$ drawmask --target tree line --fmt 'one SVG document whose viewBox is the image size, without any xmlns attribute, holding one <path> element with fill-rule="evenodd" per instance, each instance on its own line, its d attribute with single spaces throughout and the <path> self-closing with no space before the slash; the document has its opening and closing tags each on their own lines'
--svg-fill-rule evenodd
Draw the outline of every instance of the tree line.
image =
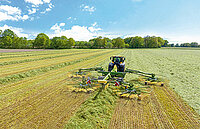
<svg viewBox="0 0 200 129">
<path fill-rule="evenodd" d="M 87 42 L 88 41 L 78 41 L 76 42 L 74 47 L 77 48 L 82 48 L 80 49 L 89 48 L 99 48 L 97 49 L 104 48 L 154 48 L 167 47 L 169 42 L 160 37 L 152 36 L 145 36 L 144 38 L 139 36 L 132 37 L 128 37 L 124 39 L 120 38 L 120 37 L 112 39 L 111 39 L 104 37 L 104 38 L 100 36 L 100 37 L 95 38 L 91 39 Z"/>
<path fill-rule="evenodd" d="M 4 48 L 21 49 L 29 49 L 33 48 L 42 49 L 68 49 L 75 45 L 75 40 L 73 38 L 69 38 L 69 39 L 65 36 L 57 37 L 53 37 L 51 40 L 46 34 L 42 33 L 38 34 L 36 38 L 33 40 L 29 40 L 25 37 L 18 37 L 12 30 L 8 29 L 6 29 L 3 33 L 0 29 L 0 48 Z"/>
<path fill-rule="evenodd" d="M 175 44 L 168 44 L 167 48 L 168 47 L 200 47 L 200 45 L 196 42 L 190 42 L 192 43 L 187 43 L 177 44 L 179 43 Z"/>
<path fill-rule="evenodd" d="M 119 37 L 118 38 L 110 39 L 106 37 L 101 37 L 101 36 L 91 39 L 88 41 L 76 41 L 72 38 L 68 38 L 65 36 L 57 37 L 53 37 L 51 40 L 46 34 L 42 33 L 38 34 L 36 38 L 32 40 L 29 40 L 25 37 L 18 37 L 12 30 L 8 29 L 7 29 L 3 31 L 0 30 L 0 48 L 5 48 L 24 49 L 28 49 L 32 48 L 41 49 L 68 49 L 72 48 L 89 49 L 100 49 L 105 48 L 109 49 L 114 48 L 150 48 L 171 47 L 189 47 L 187 46 L 194 47 L 199 47 L 198 43 L 195 42 L 191 43 L 187 43 L 179 45 L 169 44 L 169 42 L 160 37 L 153 36 L 149 36 L 141 37 L 139 36 L 123 38 Z"/>
</svg>

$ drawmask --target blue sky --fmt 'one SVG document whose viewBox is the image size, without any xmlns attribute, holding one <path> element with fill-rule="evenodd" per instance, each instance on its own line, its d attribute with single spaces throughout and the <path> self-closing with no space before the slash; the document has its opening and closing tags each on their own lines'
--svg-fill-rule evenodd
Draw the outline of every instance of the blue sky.
<svg viewBox="0 0 200 129">
<path fill-rule="evenodd" d="M 45 33 L 51 38 L 55 36 L 59 36 L 64 35 L 68 37 L 72 37 L 76 40 L 88 40 L 95 37 L 100 36 L 112 38 L 121 37 L 123 38 L 131 36 L 142 36 L 151 35 L 160 36 L 172 43 L 176 43 L 191 42 L 195 41 L 200 43 L 200 7 L 199 9 L 200 1 L 198 0 L 0 0 L 0 29 L 2 30 L 10 28 L 19 36 L 34 38 L 39 33 Z"/>
</svg>

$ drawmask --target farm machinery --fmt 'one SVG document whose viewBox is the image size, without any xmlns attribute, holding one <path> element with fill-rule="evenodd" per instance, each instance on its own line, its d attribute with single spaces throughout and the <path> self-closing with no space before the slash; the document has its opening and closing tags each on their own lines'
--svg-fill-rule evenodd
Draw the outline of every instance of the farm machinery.
<svg viewBox="0 0 200 129">
<path fill-rule="evenodd" d="M 153 73 L 148 73 L 136 70 L 128 69 L 127 67 L 125 70 L 125 57 L 121 56 L 111 56 L 110 58 L 111 62 L 108 66 L 108 71 L 105 71 L 102 67 L 86 68 L 79 69 L 71 78 L 80 81 L 78 85 L 74 86 L 71 90 L 74 92 L 83 92 L 90 93 L 100 88 L 101 90 L 106 88 L 109 87 L 114 91 L 112 92 L 120 97 L 131 98 L 137 97 L 138 100 L 141 100 L 141 94 L 146 94 L 150 93 L 150 85 L 157 85 L 164 86 L 164 83 L 159 80 Z M 125 77 L 128 73 L 133 74 L 139 75 L 139 79 L 135 80 L 138 83 L 134 83 L 134 81 L 125 81 Z M 95 76 L 90 73 L 95 72 L 102 75 Z M 139 86 L 137 85 L 140 84 Z"/>
</svg>

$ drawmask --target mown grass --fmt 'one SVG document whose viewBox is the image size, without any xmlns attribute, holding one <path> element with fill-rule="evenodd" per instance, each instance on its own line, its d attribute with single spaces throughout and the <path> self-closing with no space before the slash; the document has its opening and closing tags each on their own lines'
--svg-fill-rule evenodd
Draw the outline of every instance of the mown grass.
<svg viewBox="0 0 200 129">
<path fill-rule="evenodd" d="M 14 74 L 1 78 L 0 79 L 0 84 L 5 84 L 10 82 L 14 82 L 22 79 L 27 77 L 31 77 L 45 72 L 49 72 L 48 71 L 60 68 L 70 65 L 76 64 L 76 63 L 87 60 L 98 57 L 99 56 L 104 55 L 110 52 L 103 52 L 105 53 L 101 53 L 93 56 L 88 57 L 73 61 L 69 62 L 66 62 L 50 66 L 46 67 L 44 67 L 40 68 L 27 71 L 22 73 Z"/>
<path fill-rule="evenodd" d="M 6 84 L 7 85 L 2 85 L 1 90 L 1 102 L 0 106 L 1 110 L 2 110 L 0 114 L 1 118 L 0 127 L 5 128 L 62 128 L 65 124 L 76 111 L 87 97 L 91 97 L 89 96 L 93 94 L 82 94 L 84 93 L 78 95 L 68 92 L 68 87 L 71 83 L 71 75 L 77 70 L 75 69 L 83 68 L 99 66 L 99 63 L 104 61 L 108 57 L 117 52 L 112 50 L 106 51 L 102 51 L 100 55 L 90 59 L 61 68 L 49 71 L 50 72 L 44 72 L 44 74 L 39 74 L 33 77 L 24 78 L 23 80 L 12 83 Z M 87 56 L 78 54 L 79 58 L 73 58 L 73 60 L 77 60 Z M 97 55 L 97 54 L 90 54 L 86 57 L 91 57 Z"/>
<path fill-rule="evenodd" d="M 114 106 L 115 108 L 117 96 L 113 95 L 112 90 L 109 88 L 105 89 L 107 90 L 102 89 L 98 89 L 100 90 L 96 92 L 88 100 L 84 102 L 74 116 L 70 119 L 65 127 L 66 129 L 70 129 L 74 128 L 79 129 L 92 129 L 104 128 L 104 129 L 108 128 L 110 120 L 114 111 Z"/>
<path fill-rule="evenodd" d="M 126 57 L 126 67 L 132 69 L 134 69 L 156 74 L 156 76 L 164 79 L 169 80 L 169 86 L 174 89 L 174 91 L 178 93 L 184 100 L 200 114 L 200 98 L 199 100 L 200 94 L 200 88 L 199 90 L 200 84 L 200 76 L 199 78 L 200 72 L 200 52 L 198 49 L 194 49 L 188 48 L 180 49 L 176 48 L 178 49 L 150 49 L 126 50 L 126 54 L 122 54 Z M 125 79 L 130 80 L 137 77 L 137 76 L 131 74 L 125 77 L 127 78 Z"/>
<path fill-rule="evenodd" d="M 72 53 L 65 55 L 67 54 L 62 55 L 58 55 L 45 57 L 33 59 L 29 59 L 21 60 L 14 61 L 4 62 L 0 63 L 0 66 L 8 65 L 13 64 L 23 63 L 28 62 L 36 61 L 48 59 L 52 59 L 60 57 L 65 57 L 74 55 L 81 54 L 92 53 L 90 52 L 76 52 L 78 53 L 74 53 L 70 54 Z"/>
</svg>

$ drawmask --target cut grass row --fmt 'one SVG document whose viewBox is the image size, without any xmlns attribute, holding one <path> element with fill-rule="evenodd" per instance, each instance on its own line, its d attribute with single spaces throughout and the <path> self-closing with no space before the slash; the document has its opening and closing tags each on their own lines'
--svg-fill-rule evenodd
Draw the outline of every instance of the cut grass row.
<svg viewBox="0 0 200 129">
<path fill-rule="evenodd" d="M 27 62 L 18 64 L 14 64 L 0 67 L 0 69 L 2 73 L 0 73 L 0 76 L 1 78 L 7 76 L 20 73 L 25 72 L 30 70 L 39 69 L 39 68 L 51 66 L 56 65 L 63 64 L 61 63 L 69 62 L 75 59 L 81 58 L 82 55 L 83 57 L 83 58 L 93 54 L 103 53 L 101 51 L 97 51 L 97 52 L 86 53 L 73 55 L 71 56 L 63 57 L 59 57 L 55 59 L 50 59 L 40 60 L 32 62 Z"/>
<path fill-rule="evenodd" d="M 0 126 L 6 128 L 39 128 L 37 127 L 44 128 L 61 128 L 63 125 L 78 108 L 84 102 L 88 95 L 86 94 L 78 94 L 80 95 L 73 94 L 67 91 L 67 87 L 69 87 L 69 78 L 70 74 L 69 72 L 79 68 L 86 67 L 91 67 L 98 64 L 108 57 L 115 53 L 115 50 L 110 53 L 102 54 L 95 58 L 91 58 L 87 60 L 84 60 L 73 65 L 71 65 L 58 69 L 47 72 L 33 77 L 29 77 L 17 82 L 5 85 L 5 89 L 7 87 L 13 88 L 18 87 L 22 87 L 9 93 L 2 98 L 1 99 L 1 105 L 0 114 L 1 119 Z"/>
<path fill-rule="evenodd" d="M 88 53 L 92 53 L 90 52 L 86 51 L 88 52 L 76 52 L 64 54 L 58 55 L 59 54 L 49 56 L 41 57 L 42 56 L 31 59 L 30 58 L 22 60 L 18 60 L 18 59 L 14 61 L 13 60 L 8 62 L 4 62 L 0 63 L 0 66 L 8 65 L 13 64 L 23 63 L 28 62 L 36 61 L 48 59 L 54 59 L 60 57 L 65 57 L 74 55 Z"/>
<path fill-rule="evenodd" d="M 0 57 L 0 63 L 8 62 L 12 61 L 16 61 L 30 59 L 35 59 L 43 57 L 53 56 L 60 55 L 64 55 L 74 53 L 81 52 L 77 50 L 75 51 L 71 51 L 71 52 L 68 50 L 64 50 L 66 51 L 60 51 L 59 53 L 57 52 L 52 52 L 52 51 L 48 53 L 39 53 L 33 54 L 29 56 L 25 56 L 21 55 L 23 57 L 21 57 L 18 55 L 16 55 L 20 57 L 6 58 L 1 59 Z M 80 51 L 83 52 L 88 52 L 86 50 L 82 50 L 84 51 Z M 100 51 L 101 50 L 97 50 L 95 51 Z M 94 51 L 96 50 L 92 50 Z M 91 50 L 90 52 L 92 52 Z"/>
<path fill-rule="evenodd" d="M 154 87 L 152 92 L 148 99 L 140 101 L 135 100 L 131 100 L 119 99 L 110 123 L 109 128 L 114 129 L 124 129 L 128 128 L 132 129 L 139 128 L 149 128 L 153 129 L 160 128 L 188 128 L 197 129 L 200 127 L 200 123 L 198 119 L 199 118 L 197 114 L 190 108 L 179 98 L 167 87 Z M 144 102 L 147 101 L 147 103 Z"/>
<path fill-rule="evenodd" d="M 42 63 L 44 66 L 42 67 L 41 63 L 37 64 L 37 63 L 33 62 L 37 65 L 35 66 L 40 66 L 38 67 L 33 67 L 30 69 L 21 69 L 24 71 L 12 71 L 12 74 L 8 73 L 11 75 L 4 77 L 0 78 L 0 84 L 5 84 L 11 82 L 12 82 L 28 77 L 37 75 L 51 70 L 61 68 L 69 65 L 73 65 L 73 64 L 86 60 L 90 60 L 88 59 L 94 58 L 100 55 L 106 55 L 104 54 L 109 53 L 109 51 L 105 51 L 107 52 L 98 52 L 94 54 L 95 53 L 85 54 L 81 54 L 81 56 L 79 55 L 73 56 L 73 58 L 70 57 L 58 60 L 60 62 L 57 62 L 50 60 L 53 64 L 50 64 L 47 62 L 46 61 Z M 112 52 L 111 50 L 110 52 Z M 5 74 L 7 74 L 6 72 Z"/>
<path fill-rule="evenodd" d="M 19 52 L 5 53 L 1 53 L 0 60 L 0 61 L 5 59 L 6 61 L 6 59 L 9 60 L 9 58 L 13 58 L 12 59 L 16 58 L 16 59 L 20 58 L 29 57 L 29 58 L 33 56 L 41 56 L 45 55 L 58 54 L 69 53 L 81 51 L 88 51 L 85 49 L 86 50 L 72 49 L 67 49 L 63 50 L 59 50 L 45 51 L 40 51 L 24 52 Z M 92 50 L 90 51 L 94 51 L 96 50 Z"/>
<path fill-rule="evenodd" d="M 184 96 L 180 90 L 191 89 L 187 91 L 190 95 L 196 93 L 192 90 L 198 90 L 196 86 L 198 86 L 192 78 L 199 79 L 194 75 L 197 75 L 198 71 L 197 69 L 199 60 L 195 60 L 199 58 L 199 51 L 172 50 L 160 49 L 151 50 L 147 49 L 148 50 L 128 50 L 123 54 L 126 58 L 126 67 L 128 68 L 154 73 L 159 77 L 170 80 L 170 87 L 179 89 L 178 93 L 181 97 L 174 93 L 171 88 L 167 87 L 167 85 L 164 87 L 153 87 L 153 90 L 149 97 L 149 103 L 145 104 L 140 104 L 144 101 L 139 102 L 136 100 L 129 100 L 119 99 L 109 126 L 109 128 L 113 128 L 122 129 L 128 128 L 132 129 L 137 128 L 190 128 L 198 129 L 200 126 L 199 118 L 200 119 L 199 115 L 180 98 Z M 128 74 L 126 77 L 127 80 L 132 80 L 138 77 L 134 75 Z M 198 94 L 196 94 L 193 99 L 198 103 Z M 192 72 L 189 74 L 186 69 L 190 69 Z M 189 79 L 188 77 L 193 77 Z M 186 87 L 181 87 L 184 85 Z"/>
<path fill-rule="evenodd" d="M 74 116 L 70 119 L 65 127 L 66 129 L 70 129 L 74 128 L 79 129 L 88 129 L 101 128 L 105 129 L 108 128 L 109 122 L 112 116 L 116 102 L 116 100 L 117 96 L 113 95 L 112 90 L 109 88 L 105 89 L 99 89 L 99 91 L 95 92 L 95 94 L 88 99 L 88 100 L 83 103 Z"/>
</svg>

